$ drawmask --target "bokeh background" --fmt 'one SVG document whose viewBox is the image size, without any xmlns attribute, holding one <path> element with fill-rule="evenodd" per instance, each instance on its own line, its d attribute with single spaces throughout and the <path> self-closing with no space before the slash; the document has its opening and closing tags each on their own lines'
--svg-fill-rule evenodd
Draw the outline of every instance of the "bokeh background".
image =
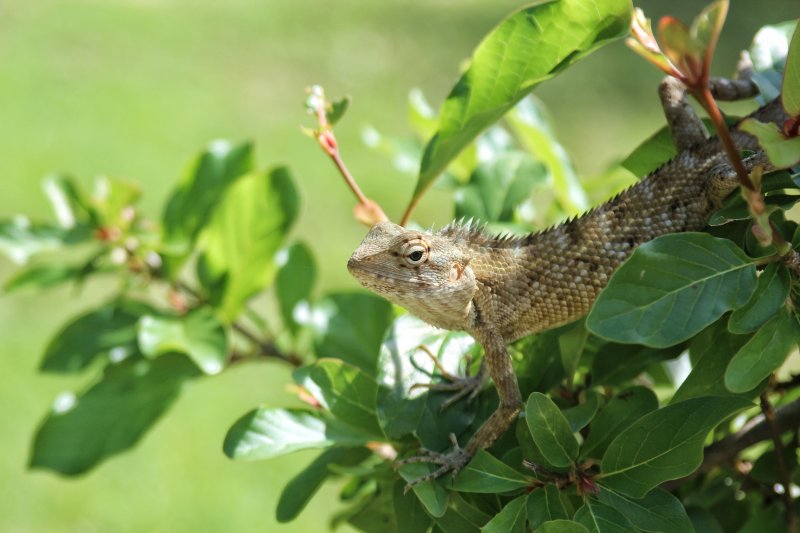
<svg viewBox="0 0 800 533">
<path fill-rule="evenodd" d="M 284 162 L 292 167 L 303 195 L 303 210 L 294 234 L 310 243 L 321 268 L 319 291 L 356 287 L 343 266 L 365 231 L 351 216 L 353 201 L 330 163 L 298 127 L 312 122 L 303 109 L 304 87 L 320 82 L 331 96 L 350 94 L 354 103 L 337 132 L 345 158 L 367 194 L 377 200 L 394 220 L 399 217 L 415 183 L 361 142 L 361 131 L 367 124 L 390 136 L 408 136 L 407 95 L 416 86 L 438 107 L 457 77 L 459 66 L 490 28 L 522 3 L 505 0 L 403 0 L 318 2 L 309 0 L 5 0 L 0 7 L 0 218 L 23 212 L 35 217 L 51 216 L 40 186 L 42 176 L 57 170 L 74 174 L 88 188 L 97 174 L 139 180 L 144 190 L 143 209 L 154 218 L 189 159 L 213 138 L 254 139 L 261 166 Z M 231 463 L 221 452 L 222 438 L 232 421 L 257 404 L 288 405 L 297 401 L 285 389 L 290 370 L 272 362 L 235 367 L 218 377 L 190 382 L 176 404 L 135 449 L 109 461 L 83 477 L 70 479 L 26 468 L 31 437 L 58 391 L 85 387 L 88 377 L 42 376 L 35 371 L 47 340 L 69 317 L 98 303 L 111 287 L 95 281 L 78 293 L 68 287 L 45 293 L 26 291 L 0 298 L 0 531 L 322 531 L 336 505 L 337 487 L 325 487 L 293 524 L 277 525 L 273 512 L 282 487 L 313 458 L 310 453 L 257 463 Z M 574 158 L 579 176 L 600 173 L 663 123 L 656 95 L 659 74 L 618 42 L 598 52 L 535 91 L 551 110 L 558 136 Z M 731 73 L 739 53 L 760 26 L 800 16 L 798 0 L 734 0 L 715 63 L 716 73 Z M 433 190 L 425 199 L 415 217 L 423 225 L 447 223 L 453 210 L 447 194 Z M 651 18 L 671 12 L 687 21 L 705 2 L 649 0 L 638 3 Z M 15 266 L 0 257 L 0 281 L 7 279 Z"/>
</svg>

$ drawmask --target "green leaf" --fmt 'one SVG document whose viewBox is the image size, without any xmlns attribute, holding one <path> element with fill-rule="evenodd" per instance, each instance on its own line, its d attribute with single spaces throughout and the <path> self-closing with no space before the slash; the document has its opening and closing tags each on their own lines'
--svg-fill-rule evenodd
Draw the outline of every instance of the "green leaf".
<svg viewBox="0 0 800 533">
<path fill-rule="evenodd" d="M 661 236 L 637 248 L 632 255 L 612 276 L 607 286 L 600 294 L 587 319 L 587 328 L 598 336 L 617 342 L 642 344 L 654 347 L 668 347 L 692 337 L 726 312 L 742 305 L 749 299 L 756 286 L 755 267 L 750 259 L 729 240 L 712 237 L 704 233 L 682 233 Z"/>
<path fill-rule="evenodd" d="M 118 301 L 108 303 L 73 320 L 60 330 L 47 346 L 40 367 L 41 371 L 70 373 L 82 371 L 98 357 L 107 357 L 113 361 L 118 362 L 138 353 L 136 324 L 141 316 L 152 311 L 150 307 L 136 301 Z"/>
<path fill-rule="evenodd" d="M 138 324 L 138 342 L 143 354 L 152 358 L 171 352 L 185 353 L 205 374 L 213 375 L 221 372 L 228 358 L 228 343 L 224 328 L 210 308 L 203 307 L 181 316 L 172 316 L 148 314 L 141 317 Z"/>
<path fill-rule="evenodd" d="M 314 307 L 310 324 L 314 332 L 314 349 L 318 358 L 337 358 L 358 367 L 372 377 L 376 375 L 376 363 L 384 335 L 392 319 L 392 311 L 391 304 L 382 298 L 371 294 L 359 293 L 334 293 L 326 296 Z"/>
<path fill-rule="evenodd" d="M 92 225 L 96 224 L 96 214 L 73 178 L 59 174 L 55 174 L 46 177 L 43 181 L 42 186 L 50 202 L 59 224 L 63 228 L 72 228 L 79 224 L 88 223 Z"/>
<path fill-rule="evenodd" d="M 374 379 L 356 367 L 335 359 L 320 359 L 316 363 L 294 370 L 293 379 L 309 392 L 321 405 L 342 422 L 368 432 L 378 438 L 383 438 L 383 434 L 378 424 L 375 409 L 377 393 L 377 385 Z"/>
<path fill-rule="evenodd" d="M 535 159 L 546 167 L 552 186 L 552 190 L 561 207 L 565 213 L 572 215 L 584 211 L 588 206 L 588 200 L 576 174 L 572 163 L 565 149 L 556 139 L 545 110 L 539 101 L 531 96 L 520 101 L 508 116 L 509 124 L 522 145 L 531 153 L 535 155 Z"/>
<path fill-rule="evenodd" d="M 588 337 L 589 333 L 585 326 L 585 320 L 579 320 L 574 325 L 569 327 L 559 335 L 558 339 L 559 345 L 559 350 L 566 377 L 567 383 L 572 383 L 576 369 L 583 353 Z"/>
<path fill-rule="evenodd" d="M 778 168 L 788 168 L 800 162 L 800 137 L 787 138 L 775 123 L 764 123 L 754 118 L 746 118 L 739 125 L 739 129 L 751 134 L 756 137 L 766 153 L 768 158 L 773 165 Z"/>
<path fill-rule="evenodd" d="M 732 393 L 726 388 L 722 377 L 732 357 L 749 339 L 749 335 L 737 335 L 729 333 L 723 320 L 702 332 L 692 340 L 689 350 L 693 365 L 692 371 L 683 382 L 672 398 L 671 403 L 675 403 L 694 398 L 705 396 L 728 396 Z M 752 391 L 748 396 L 757 395 L 758 391 Z"/>
<path fill-rule="evenodd" d="M 602 45 L 626 34 L 631 16 L 630 2 L 615 0 L 588 4 L 581 0 L 563 0 L 558 2 L 539 3 L 525 8 L 507 18 L 488 34 L 474 51 L 470 67 L 455 85 L 439 113 L 439 129 L 426 147 L 414 196 L 418 197 L 461 151 L 468 144 L 483 130 L 501 117 L 539 83 L 548 79 Z"/>
<path fill-rule="evenodd" d="M 49 264 L 33 265 L 19 271 L 8 280 L 6 282 L 3 288 L 6 293 L 10 293 L 23 288 L 34 287 L 39 289 L 50 288 L 71 280 L 78 279 L 83 271 L 82 267 L 69 265 L 48 263 Z"/>
<path fill-rule="evenodd" d="M 782 364 L 795 345 L 800 331 L 800 325 L 793 313 L 783 310 L 758 330 L 753 336 L 736 354 L 730 362 L 725 373 L 725 385 L 731 392 L 745 392 L 751 390 Z"/>
<path fill-rule="evenodd" d="M 489 522 L 490 516 L 465 500 L 457 493 L 451 493 L 451 497 L 448 506 L 447 511 L 442 517 L 435 520 L 437 526 L 445 533 L 461 533 L 478 532 L 482 526 Z"/>
<path fill-rule="evenodd" d="M 537 530 L 545 522 L 562 519 L 567 519 L 569 516 L 562 500 L 559 490 L 554 485 L 546 485 L 545 487 L 534 489 L 528 496 L 526 507 L 528 520 L 532 529 Z"/>
<path fill-rule="evenodd" d="M 247 300 L 270 284 L 276 271 L 274 257 L 296 217 L 299 209 L 298 193 L 289 171 L 281 166 L 266 173 L 245 175 L 229 187 L 221 201 L 216 205 L 203 235 L 204 251 L 199 259 L 198 270 L 199 276 L 205 287 L 209 290 L 211 303 L 218 308 L 221 316 L 226 321 L 231 322 L 238 316 Z"/>
<path fill-rule="evenodd" d="M 650 389 L 640 386 L 635 386 L 623 390 L 618 393 L 604 406 L 600 409 L 590 427 L 590 431 L 581 449 L 581 457 L 602 457 L 611 442 L 617 437 L 619 433 L 644 416 L 658 408 L 658 401 L 655 395 Z"/>
<path fill-rule="evenodd" d="M 557 467 L 565 467 L 571 465 L 578 454 L 578 443 L 574 436 L 566 419 L 557 406 L 544 394 L 534 392 L 529 397 L 526 404 L 525 413 L 526 421 L 534 441 L 541 452 L 550 464 Z"/>
<path fill-rule="evenodd" d="M 800 32 L 796 29 L 789 45 L 789 49 L 786 58 L 782 91 L 782 105 L 791 118 L 800 116 Z"/>
<path fill-rule="evenodd" d="M 634 498 L 641 498 L 662 482 L 688 475 L 702 463 L 704 441 L 710 431 L 728 417 L 752 405 L 749 401 L 736 397 L 701 397 L 669 405 L 644 416 L 620 433 L 609 446 L 602 459 L 601 472 L 602 483 L 613 490 Z"/>
<path fill-rule="evenodd" d="M 528 486 L 531 480 L 521 474 L 484 450 L 479 450 L 474 457 L 458 475 L 453 482 L 452 489 L 460 492 L 479 493 L 492 493 L 507 492 Z"/>
<path fill-rule="evenodd" d="M 352 100 L 349 96 L 345 96 L 337 100 L 331 102 L 330 109 L 326 111 L 326 117 L 329 125 L 333 126 L 342 119 Z"/>
<path fill-rule="evenodd" d="M 437 479 L 413 485 L 411 489 L 415 495 L 431 516 L 438 518 L 444 516 L 447 511 L 449 499 L 449 493 L 443 486 L 443 480 Z M 398 471 L 402 478 L 407 482 L 411 482 L 434 471 L 436 466 L 430 464 L 418 463 L 411 463 L 400 467 Z"/>
<path fill-rule="evenodd" d="M 511 151 L 502 154 L 476 167 L 470 178 L 470 181 L 455 193 L 455 210 L 456 218 L 472 218 L 489 222 L 513 222 L 516 207 L 528 198 L 534 185 L 543 182 L 545 177 L 544 167 L 522 152 Z"/>
<path fill-rule="evenodd" d="M 295 335 L 299 329 L 299 325 L 295 315 L 295 311 L 298 305 L 303 304 L 307 305 L 317 276 L 317 268 L 311 250 L 303 243 L 295 243 L 286 249 L 279 252 L 275 259 L 279 269 L 276 274 L 275 289 L 283 324 Z"/>
<path fill-rule="evenodd" d="M 277 521 L 281 523 L 289 522 L 298 516 L 326 480 L 331 476 L 330 465 L 335 464 L 345 466 L 354 466 L 359 464 L 372 454 L 366 448 L 344 448 L 338 447 L 325 450 L 302 471 L 291 480 L 287 484 L 282 491 L 277 505 L 276 516 Z"/>
<path fill-rule="evenodd" d="M 592 500 L 593 499 L 585 499 L 586 503 L 578 509 L 573 518 L 574 521 L 581 524 L 586 527 L 588 531 L 595 533 L 605 533 L 630 532 L 634 530 L 631 523 L 625 516 L 615 509 Z"/>
<path fill-rule="evenodd" d="M 784 265 L 777 263 L 772 263 L 764 270 L 758 278 L 757 288 L 748 302 L 743 306 L 735 310 L 731 315 L 728 321 L 728 328 L 731 332 L 740 334 L 753 332 L 774 316 L 785 303 L 789 293 L 790 283 L 788 270 Z"/>
<path fill-rule="evenodd" d="M 630 498 L 605 487 L 601 487 L 599 498 L 602 503 L 612 507 L 621 513 L 637 528 L 644 531 L 656 531 L 664 533 L 689 533 L 693 531 L 693 526 L 680 500 L 665 490 L 658 488 L 652 490 L 644 498 L 638 499 Z"/>
<path fill-rule="evenodd" d="M 542 523 L 539 529 L 537 529 L 537 533 L 590 533 L 583 525 L 573 521 L 560 519 L 558 520 L 554 520 Z"/>
<path fill-rule="evenodd" d="M 585 400 L 573 407 L 564 410 L 562 413 L 568 422 L 571 430 L 574 433 L 580 431 L 590 423 L 597 412 L 601 402 L 599 393 L 588 389 L 585 393 Z"/>
<path fill-rule="evenodd" d="M 139 358 L 131 358 L 119 364 L 107 366 L 101 380 L 79 395 L 69 392 L 59 394 L 51 411 L 36 433 L 30 463 L 31 468 L 45 468 L 67 475 L 81 474 L 108 458 L 132 447 L 166 411 L 177 397 L 184 381 L 196 375 L 196 369 L 184 356 L 174 355 L 150 361 Z"/>
<path fill-rule="evenodd" d="M 405 491 L 405 482 L 399 480 L 394 484 L 393 495 L 393 501 L 396 520 L 397 533 L 428 533 L 432 520 L 430 516 L 426 513 L 420 502 L 414 494 L 407 494 Z"/>
<path fill-rule="evenodd" d="M 599 385 L 618 385 L 630 381 L 645 371 L 653 364 L 676 357 L 683 351 L 684 345 L 679 345 L 665 349 L 658 349 L 646 347 L 639 345 L 624 345 L 612 343 L 605 343 L 596 353 L 592 362 L 591 373 L 593 383 Z"/>
<path fill-rule="evenodd" d="M 91 236 L 90 230 L 84 226 L 78 226 L 69 229 L 42 223 L 33 223 L 25 216 L 19 215 L 10 220 L 0 220 L 0 252 L 6 255 L 9 259 L 18 264 L 24 264 L 32 257 L 40 253 L 57 250 L 67 245 L 88 241 Z"/>
<path fill-rule="evenodd" d="M 298 450 L 327 448 L 333 446 L 355 447 L 364 445 L 371 439 L 370 435 L 352 428 L 322 414 L 301 409 L 259 408 L 248 413 L 235 422 L 227 432 L 223 446 L 224 453 L 233 460 L 258 460 L 281 456 Z"/>
<path fill-rule="evenodd" d="M 236 144 L 223 140 L 216 140 L 192 162 L 167 202 L 162 218 L 165 242 L 182 248 L 183 255 L 188 254 L 195 239 L 208 222 L 212 212 L 223 197 L 226 190 L 235 180 L 253 169 L 253 147 L 251 143 Z"/>
<path fill-rule="evenodd" d="M 635 176 L 641 178 L 647 176 L 668 161 L 677 155 L 677 151 L 669 129 L 666 125 L 657 131 L 635 148 L 620 164 L 624 168 L 629 171 Z M 702 119 L 707 129 L 713 129 L 713 123 L 708 119 Z"/>
<path fill-rule="evenodd" d="M 502 510 L 489 521 L 481 530 L 482 533 L 525 533 L 526 517 L 527 519 L 526 507 L 527 495 L 523 495 L 514 499 L 504 506 Z"/>
</svg>

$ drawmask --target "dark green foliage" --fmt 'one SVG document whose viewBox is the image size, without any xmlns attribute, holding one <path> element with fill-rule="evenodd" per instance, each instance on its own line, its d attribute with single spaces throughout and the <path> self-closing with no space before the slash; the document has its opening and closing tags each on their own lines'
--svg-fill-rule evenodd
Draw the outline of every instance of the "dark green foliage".
<svg viewBox="0 0 800 533">
<path fill-rule="evenodd" d="M 69 176 L 48 177 L 45 186 L 57 223 L 32 222 L 23 217 L 0 221 L 0 250 L 18 261 L 36 260 L 5 282 L 5 291 L 51 287 L 105 273 L 120 280 L 109 302 L 72 319 L 47 343 L 41 371 L 94 374 L 84 391 L 59 395 L 34 437 L 30 466 L 77 476 L 136 444 L 178 397 L 184 383 L 250 360 L 293 365 L 293 388 L 304 407 L 260 406 L 243 415 L 229 428 L 221 449 L 232 459 L 261 460 L 312 448 L 321 451 L 284 489 L 276 512 L 279 522 L 293 521 L 325 481 L 342 479 L 341 506 L 330 522 L 378 532 L 551 532 L 780 530 L 786 514 L 775 485 L 800 478 L 795 431 L 783 431 L 780 453 L 772 440 L 759 439 L 758 446 L 733 452 L 739 468 L 709 460 L 708 446 L 730 445 L 732 434 L 758 422 L 755 398 L 762 394 L 783 409 L 798 402 L 793 380 L 778 387 L 799 340 L 796 273 L 783 262 L 777 246 L 761 246 L 753 236 L 747 202 L 734 194 L 714 216 L 708 232 L 667 235 L 641 246 L 614 275 L 586 319 L 520 340 L 508 347 L 526 404 L 519 422 L 488 450 L 482 450 L 459 472 L 404 489 L 405 483 L 433 471 L 433 464 L 411 463 L 394 470 L 393 461 L 415 454 L 420 447 L 443 453 L 456 441 L 462 446 L 497 406 L 497 393 L 489 386 L 471 402 L 462 400 L 444 409 L 449 394 L 420 386 L 477 370 L 483 351 L 467 333 L 439 331 L 364 292 L 314 293 L 319 267 L 313 244 L 286 240 L 299 213 L 299 189 L 287 167 L 258 170 L 251 145 L 217 141 L 195 158 L 167 200 L 159 227 L 134 208 L 140 190 L 129 183 L 103 179 L 100 196 L 86 195 Z M 411 118 L 419 136 L 431 139 L 422 157 L 418 142 L 396 143 L 383 151 L 422 159 L 415 195 L 419 195 L 450 165 L 442 185 L 454 195 L 455 216 L 476 217 L 505 232 L 540 230 L 602 199 L 608 185 L 601 179 L 579 181 L 540 104 L 526 95 L 535 87 L 626 31 L 631 14 L 628 2 L 563 0 L 537 3 L 508 16 L 486 37 L 435 119 L 418 92 L 412 99 Z M 772 225 L 797 248 L 800 236 L 788 210 L 799 200 L 797 168 L 767 175 L 762 183 Z M 675 153 L 663 129 L 622 160 L 621 167 L 639 175 L 652 171 Z M 760 36 L 752 49 L 768 59 L 755 78 L 766 92 L 773 90 L 784 61 Z M 70 249 L 86 255 L 80 262 L 45 259 L 45 253 Z M 344 98 L 327 109 L 330 123 L 341 119 L 350 102 Z M 798 84 L 787 82 L 790 105 L 797 105 Z M 771 34 L 788 36 L 794 28 L 783 24 Z"/>
</svg>

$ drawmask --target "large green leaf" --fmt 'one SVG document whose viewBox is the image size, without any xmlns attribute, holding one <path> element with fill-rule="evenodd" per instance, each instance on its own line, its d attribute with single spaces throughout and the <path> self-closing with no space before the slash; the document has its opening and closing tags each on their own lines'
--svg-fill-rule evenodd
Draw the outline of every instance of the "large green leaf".
<svg viewBox="0 0 800 533">
<path fill-rule="evenodd" d="M 368 432 L 379 438 L 384 438 L 376 417 L 375 407 L 377 392 L 377 385 L 374 379 L 358 368 L 336 359 L 320 359 L 316 363 L 295 370 L 293 376 L 296 382 L 310 392 L 323 408 L 327 409 L 342 422 Z"/>
<path fill-rule="evenodd" d="M 326 448 L 333 446 L 355 447 L 364 445 L 372 438 L 368 433 L 359 431 L 323 414 L 302 409 L 258 408 L 248 413 L 235 422 L 226 435 L 223 445 L 223 450 L 228 457 L 239 460 L 258 460 L 275 457 L 300 450 Z"/>
<path fill-rule="evenodd" d="M 428 533 L 432 520 L 430 516 L 426 513 L 424 508 L 415 495 L 406 493 L 404 481 L 399 480 L 395 482 L 393 492 L 393 499 L 396 522 L 396 531 L 399 533 Z"/>
<path fill-rule="evenodd" d="M 733 333 L 749 333 L 759 328 L 777 313 L 778 309 L 785 304 L 790 289 L 790 279 L 788 270 L 784 265 L 777 263 L 772 263 L 762 272 L 758 279 L 757 288 L 748 302 L 733 312 L 728 321 L 728 328 Z"/>
<path fill-rule="evenodd" d="M 383 338 L 392 318 L 391 304 L 382 298 L 371 294 L 361 293 L 336 293 L 328 295 L 315 305 L 311 314 L 310 325 L 314 333 L 314 349 L 318 358 L 337 358 L 358 367 L 369 375 L 374 376 L 376 372 L 376 363 Z"/>
<path fill-rule="evenodd" d="M 528 397 L 525 409 L 525 418 L 534 441 L 541 452 L 550 464 L 557 467 L 565 467 L 571 465 L 577 456 L 578 452 L 578 443 L 574 436 L 567 420 L 556 405 L 548 397 L 541 393 L 535 392 Z"/>
<path fill-rule="evenodd" d="M 607 42 L 626 35 L 631 17 L 631 4 L 625 0 L 607 0 L 602 2 L 579 0 L 561 0 L 531 5 L 505 19 L 487 35 L 474 51 L 470 67 L 456 84 L 440 110 L 438 131 L 429 142 L 424 155 L 414 196 L 418 197 L 461 151 L 468 144 L 483 130 L 501 117 L 539 83 L 548 79 Z"/>
<path fill-rule="evenodd" d="M 138 353 L 136 324 L 141 316 L 153 311 L 150 307 L 136 301 L 118 301 L 108 303 L 73 320 L 57 333 L 47 346 L 40 367 L 43 372 L 77 372 L 82 370 L 98 357 L 108 357 L 116 362 Z"/>
<path fill-rule="evenodd" d="M 330 466 L 334 464 L 346 466 L 355 466 L 371 455 L 370 451 L 365 448 L 351 448 L 335 447 L 324 451 L 286 485 L 281 493 L 276 510 L 276 517 L 278 522 L 285 523 L 290 521 L 297 517 L 316 493 L 321 486 L 331 475 Z"/>
<path fill-rule="evenodd" d="M 506 492 L 525 487 L 529 485 L 531 481 L 516 470 L 510 467 L 484 450 L 479 450 L 470 462 L 458 475 L 454 481 L 452 489 L 460 492 L 481 493 L 491 493 Z"/>
<path fill-rule="evenodd" d="M 796 339 L 800 337 L 800 326 L 793 312 L 782 309 L 779 313 L 758 330 L 747 343 L 742 346 L 730 362 L 725 373 L 725 386 L 732 392 L 745 392 L 754 388 L 782 364 L 796 344 Z"/>
<path fill-rule="evenodd" d="M 645 415 L 658 408 L 658 401 L 655 395 L 650 389 L 640 386 L 634 386 L 619 392 L 599 411 L 591 425 L 589 433 L 581 449 L 581 457 L 602 457 L 608 446 L 618 435 L 622 431 Z"/>
<path fill-rule="evenodd" d="M 627 345 L 612 343 L 606 343 L 600 347 L 594 357 L 591 368 L 592 382 L 599 385 L 618 385 L 629 381 L 635 378 L 655 363 L 676 357 L 683 351 L 684 345 L 679 345 L 663 349 L 652 348 L 639 345 Z"/>
<path fill-rule="evenodd" d="M 583 525 L 592 533 L 627 533 L 635 530 L 629 520 L 620 512 L 612 507 L 600 503 L 588 497 L 585 504 L 577 510 L 573 518 L 574 521 Z"/>
<path fill-rule="evenodd" d="M 97 222 L 96 213 L 74 179 L 70 176 L 59 174 L 52 174 L 43 180 L 42 187 L 51 204 L 60 226 L 64 228 L 72 228 L 79 224 L 87 223 L 93 225 Z"/>
<path fill-rule="evenodd" d="M 749 299 L 756 286 L 755 265 L 745 254 L 729 240 L 716 238 L 704 233 L 681 233 L 661 236 L 639 247 L 633 254 L 612 276 L 607 286 L 600 294 L 587 319 L 587 326 L 593 333 L 616 342 L 637 343 L 655 347 L 668 347 L 692 337 L 725 313 L 742 305 Z"/>
<path fill-rule="evenodd" d="M 203 307 L 181 316 L 171 316 L 150 314 L 142 316 L 138 324 L 138 343 L 143 354 L 149 357 L 154 357 L 171 352 L 185 353 L 204 373 L 212 375 L 221 372 L 228 357 L 228 343 L 224 328 L 210 308 Z"/>
<path fill-rule="evenodd" d="M 601 472 L 602 483 L 613 490 L 634 498 L 640 498 L 646 495 L 652 488 L 665 481 L 688 475 L 702 463 L 704 439 L 712 429 L 728 417 L 752 405 L 749 401 L 736 397 L 703 397 L 688 400 L 664 407 L 641 418 L 619 434 L 609 446 L 602 459 Z"/>
<path fill-rule="evenodd" d="M 299 328 L 299 324 L 295 316 L 295 308 L 303 302 L 308 303 L 316 278 L 317 270 L 311 250 L 304 243 L 298 242 L 279 252 L 276 258 L 279 268 L 275 281 L 275 290 L 283 323 L 292 333 L 296 334 Z"/>
<path fill-rule="evenodd" d="M 656 531 L 666 533 L 689 533 L 694 530 L 685 509 L 680 500 L 665 490 L 657 488 L 649 492 L 644 498 L 638 499 L 630 498 L 605 487 L 601 487 L 599 498 L 601 502 L 614 508 L 625 516 L 635 527 L 645 531 Z"/>
<path fill-rule="evenodd" d="M 526 529 L 527 510 L 526 512 L 527 495 L 522 495 L 514 499 L 504 506 L 502 510 L 489 521 L 481 530 L 482 533 L 525 533 Z"/>
<path fill-rule="evenodd" d="M 457 493 L 451 493 L 451 497 L 449 501 L 446 513 L 435 521 L 440 530 L 446 533 L 469 533 L 473 532 L 477 533 L 489 520 L 490 516 L 463 498 Z"/>
<path fill-rule="evenodd" d="M 30 464 L 31 468 L 45 468 L 67 475 L 75 475 L 85 472 L 109 457 L 134 446 L 176 399 L 185 380 L 196 375 L 198 371 L 183 355 L 170 355 L 151 361 L 136 356 L 116 365 L 108 365 L 101 380 L 79 395 L 69 392 L 61 393 L 35 436 Z"/>
<path fill-rule="evenodd" d="M 232 321 L 238 316 L 247 300 L 270 284 L 276 271 L 274 257 L 296 217 L 299 209 L 299 196 L 291 176 L 287 168 L 279 167 L 267 173 L 250 174 L 242 177 L 228 188 L 223 198 L 215 207 L 203 235 L 204 251 L 199 260 L 198 269 L 199 276 L 210 296 L 211 303 L 217 307 L 222 318 L 227 321 Z"/>
<path fill-rule="evenodd" d="M 168 200 L 162 217 L 165 241 L 174 247 L 181 247 L 181 255 L 188 254 L 195 238 L 207 223 L 213 210 L 223 197 L 226 190 L 236 179 L 252 170 L 253 166 L 253 146 L 249 143 L 234 144 L 228 141 L 216 140 L 192 162 L 173 193 Z"/>
</svg>

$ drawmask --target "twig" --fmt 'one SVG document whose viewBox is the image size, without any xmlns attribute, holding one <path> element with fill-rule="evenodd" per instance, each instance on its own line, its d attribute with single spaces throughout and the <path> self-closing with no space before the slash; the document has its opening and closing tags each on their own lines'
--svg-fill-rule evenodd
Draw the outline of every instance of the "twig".
<svg viewBox="0 0 800 533">
<path fill-rule="evenodd" d="M 323 150 L 331 159 L 348 186 L 358 201 L 354 211 L 356 219 L 369 226 L 389 219 L 378 204 L 365 196 L 352 175 L 347 168 L 341 156 L 338 145 L 332 126 L 328 121 L 326 111 L 329 106 L 321 87 L 315 86 L 309 90 L 311 97 L 308 105 L 313 109 L 318 125 L 317 129 L 309 132 L 315 139 Z"/>
<path fill-rule="evenodd" d="M 780 481 L 783 488 L 783 498 L 786 509 L 785 519 L 787 523 L 787 530 L 791 533 L 796 533 L 797 529 L 796 518 L 793 511 L 791 489 L 790 473 L 787 467 L 784 455 L 784 447 L 781 438 L 781 432 L 778 427 L 775 420 L 775 412 L 773 407 L 769 400 L 767 390 L 761 394 L 760 401 L 760 405 L 765 419 L 769 427 L 775 450 Z"/>
<path fill-rule="evenodd" d="M 289 354 L 283 353 L 274 343 L 262 339 L 242 324 L 238 322 L 233 322 L 232 328 L 253 343 L 258 349 L 258 355 L 268 357 L 279 359 L 295 367 L 300 367 L 303 363 L 301 358 L 295 354 Z"/>
<path fill-rule="evenodd" d="M 299 356 L 291 353 L 287 354 L 283 352 L 273 343 L 263 339 L 251 331 L 240 322 L 234 322 L 230 325 L 233 329 L 246 338 L 258 349 L 258 356 L 273 358 L 286 362 L 294 367 L 300 367 L 304 363 Z M 203 301 L 202 295 L 194 289 L 184 282 L 179 280 L 175 284 L 176 288 L 190 296 L 195 300 L 199 302 Z M 230 363 L 236 362 L 245 358 L 245 357 L 237 353 L 232 353 L 229 359 Z"/>
</svg>

